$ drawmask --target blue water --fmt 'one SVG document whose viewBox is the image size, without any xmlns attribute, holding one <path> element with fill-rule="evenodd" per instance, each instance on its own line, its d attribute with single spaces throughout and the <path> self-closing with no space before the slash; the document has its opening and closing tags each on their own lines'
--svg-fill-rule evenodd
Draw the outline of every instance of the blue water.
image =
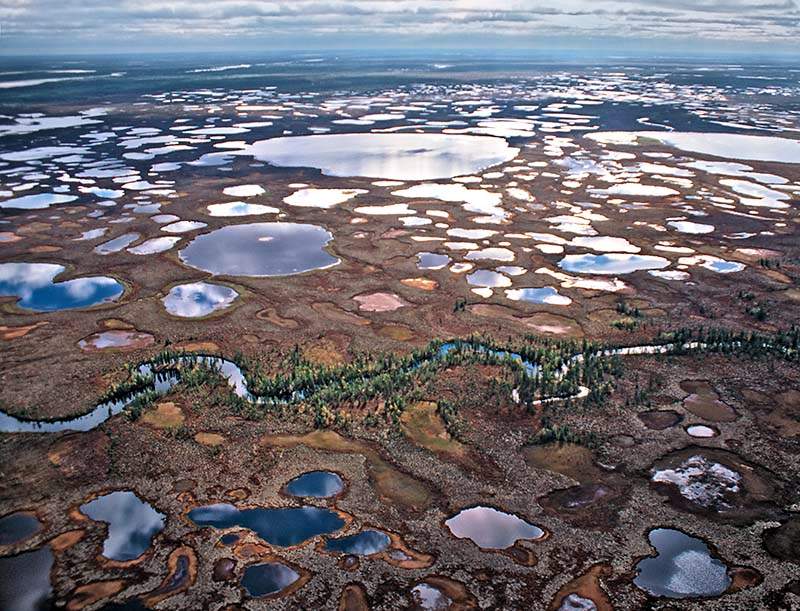
<svg viewBox="0 0 800 611">
<path fill-rule="evenodd" d="M 135 493 L 128 491 L 116 491 L 93 500 L 81 506 L 79 511 L 93 520 L 108 523 L 108 534 L 103 546 L 103 556 L 116 561 L 129 561 L 138 558 L 148 550 L 154 536 L 164 528 L 165 516 L 143 501 Z"/>
<path fill-rule="evenodd" d="M 326 498 L 339 494 L 344 488 L 344 484 L 341 478 L 338 474 L 326 471 L 313 471 L 301 475 L 293 479 L 286 485 L 285 490 L 287 494 L 299 497 Z"/>
<path fill-rule="evenodd" d="M 353 535 L 337 538 L 330 538 L 326 540 L 325 547 L 326 551 L 357 555 L 372 555 L 383 551 L 389 546 L 390 542 L 389 536 L 382 532 L 373 530 L 366 530 Z"/>
<path fill-rule="evenodd" d="M 134 394 L 130 396 L 101 403 L 89 412 L 78 417 L 59 420 L 29 420 L 15 417 L 0 410 L 0 432 L 29 433 L 47 433 L 67 431 L 87 431 L 95 428 L 113 416 L 121 412 L 127 407 L 140 395 Z M 168 372 L 155 374 L 153 382 L 146 390 L 155 392 L 160 396 L 166 394 L 179 380 L 177 374 Z M 144 367 L 139 369 L 144 372 Z"/>
<path fill-rule="evenodd" d="M 232 533 L 227 533 L 220 537 L 220 542 L 224 545 L 229 546 L 234 544 L 238 542 L 240 538 L 238 534 Z"/>
<path fill-rule="evenodd" d="M 302 273 L 310 270 L 327 268 L 337 264 L 340 260 L 323 249 L 334 237 L 322 227 L 308 224 L 271 222 L 230 225 L 199 236 L 179 252 L 180 259 L 188 265 L 218 275 L 261 277 L 284 276 Z"/>
<path fill-rule="evenodd" d="M 52 588 L 50 580 L 50 572 L 53 566 L 54 558 L 51 550 L 49 546 L 9 557 L 0 557 L 0 609 L 7 611 L 41 611 L 52 608 Z"/>
<path fill-rule="evenodd" d="M 230 287 L 204 282 L 184 284 L 173 286 L 169 292 L 162 300 L 164 306 L 169 313 L 182 318 L 194 318 L 206 316 L 218 310 L 226 308 L 238 297 L 238 293 Z"/>
<path fill-rule="evenodd" d="M 552 73 L 583 72 L 588 74 L 636 69 L 638 78 L 651 79 L 656 75 L 669 84 L 728 87 L 786 85 L 786 65 L 779 60 L 769 63 L 760 58 L 735 60 L 744 70 L 734 72 L 727 70 L 731 58 L 671 58 L 647 56 L 607 57 L 580 51 L 474 51 L 338 51 L 316 52 L 310 55 L 323 61 L 308 63 L 309 53 L 287 52 L 176 54 L 154 54 L 4 58 L 3 71 L 24 73 L 0 76 L 0 82 L 53 78 L 53 69 L 81 69 L 95 71 L 78 79 L 18 88 L 0 89 L 0 103 L 48 103 L 57 98 L 67 102 L 93 103 L 102 100 L 128 100 L 133 96 L 176 89 L 190 91 L 204 88 L 251 89 L 272 85 L 284 91 L 357 89 L 364 90 L 387 86 L 401 86 L 424 81 L 445 83 L 467 78 L 474 82 L 486 82 L 504 78 L 535 79 Z M 611 129 L 628 129 L 633 127 L 623 105 L 609 106 L 605 111 L 612 113 Z M 250 67 L 216 72 L 196 72 L 208 68 L 245 64 Z M 648 108 L 648 113 L 660 122 L 665 119 Z M 747 80 L 754 75 L 768 80 Z"/>
<path fill-rule="evenodd" d="M 244 572 L 241 583 L 249 595 L 253 597 L 262 597 L 276 594 L 288 587 L 299 579 L 300 575 L 290 567 L 280 563 L 275 562 L 248 566 Z"/>
<path fill-rule="evenodd" d="M 188 513 L 189 519 L 199 526 L 208 526 L 216 528 L 228 528 L 239 527 L 251 530 L 268 543 L 282 547 L 294 546 L 319 535 L 332 533 L 342 528 L 345 522 L 337 513 L 331 510 L 314 507 L 268 508 L 245 509 L 241 510 L 230 504 L 217 504 L 195 508 Z"/>
<path fill-rule="evenodd" d="M 154 381 L 140 392 L 121 398 L 99 404 L 91 411 L 81 416 L 60 420 L 30 420 L 18 418 L 0 410 L 0 432 L 22 433 L 20 432 L 43 433 L 69 431 L 88 431 L 98 426 L 111 417 L 121 412 L 144 392 L 154 392 L 159 396 L 166 394 L 181 379 L 176 371 L 157 371 L 150 362 L 145 362 L 137 367 L 137 374 L 141 376 L 153 376 Z M 221 358 L 201 355 L 190 357 L 178 357 L 172 366 L 200 364 L 216 370 L 223 376 L 236 395 L 250 402 L 256 402 L 260 399 L 253 395 L 248 388 L 244 374 L 234 362 Z M 499 358 L 507 358 L 520 363 L 529 376 L 535 376 L 539 367 L 534 363 L 523 360 L 521 356 L 510 352 L 494 350 L 480 345 L 470 345 L 469 349 L 494 355 Z M 437 353 L 439 359 L 459 347 L 454 343 L 447 343 L 442 345 Z M 294 400 L 300 400 L 303 396 L 303 392 L 295 392 Z"/>
<path fill-rule="evenodd" d="M 507 549 L 521 539 L 533 540 L 541 538 L 545 533 L 542 529 L 513 514 L 501 511 L 492 507 L 482 506 L 477 506 L 462 510 L 445 522 L 445 525 L 456 538 L 467 538 L 483 549 Z"/>
<path fill-rule="evenodd" d="M 650 542 L 655 548 L 658 555 L 644 559 L 637 564 L 637 575 L 633 583 L 653 595 L 670 598 L 683 598 L 717 596 L 726 591 L 731 582 L 726 565 L 717 558 L 712 556 L 708 546 L 702 540 L 677 530 L 661 528 L 652 530 L 649 535 Z"/>
<path fill-rule="evenodd" d="M 53 264 L 29 263 L 2 263 L 0 267 L 0 297 L 5 296 L 17 297 L 19 307 L 35 311 L 47 312 L 90 307 L 99 304 L 117 300 L 124 291 L 124 286 L 115 279 L 106 277 L 87 277 L 55 282 L 55 278 L 65 270 L 64 266 Z"/>
<path fill-rule="evenodd" d="M 107 278 L 81 278 L 36 289 L 20 300 L 19 305 L 24 308 L 42 312 L 84 308 L 115 300 L 123 293 L 123 286 L 115 280 Z M 3 286 L 0 290 L 4 292 L 7 287 Z M 18 294 L 11 290 L 7 294 Z"/>
<path fill-rule="evenodd" d="M 476 345 L 469 345 L 469 349 L 479 353 L 485 353 L 501 359 L 509 359 L 520 364 L 529 376 L 535 376 L 538 369 L 536 364 L 525 360 L 518 354 L 511 352 L 491 349 L 484 346 L 475 344 Z M 438 356 L 443 357 L 450 353 L 459 349 L 458 344 L 452 343 L 445 343 L 439 348 Z"/>
<path fill-rule="evenodd" d="M 25 512 L 17 512 L 0 518 L 0 545 L 11 545 L 25 540 L 30 537 L 42 528 L 42 524 L 33 514 Z"/>
</svg>

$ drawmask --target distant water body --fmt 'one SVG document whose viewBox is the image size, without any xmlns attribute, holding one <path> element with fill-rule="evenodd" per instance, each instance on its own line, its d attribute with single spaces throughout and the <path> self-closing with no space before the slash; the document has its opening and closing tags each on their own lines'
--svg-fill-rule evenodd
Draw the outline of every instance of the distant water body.
<svg viewBox="0 0 800 611">
<path fill-rule="evenodd" d="M 455 81 L 488 82 L 504 79 L 530 78 L 560 70 L 595 72 L 627 72 L 643 77 L 668 73 L 663 79 L 678 86 L 704 84 L 717 87 L 739 87 L 756 82 L 761 86 L 785 85 L 800 74 L 788 72 L 784 63 L 766 64 L 761 60 L 750 65 L 728 58 L 694 60 L 628 56 L 600 59 L 585 54 L 528 52 L 486 53 L 385 53 L 336 51 L 330 52 L 241 54 L 166 54 L 36 57 L 4 57 L 0 74 L 0 106 L 28 104 L 125 102 L 136 96 L 178 90 L 277 88 L 282 91 L 369 91 L 423 82 L 444 83 Z M 629 127 L 609 126 L 620 129 Z"/>
</svg>

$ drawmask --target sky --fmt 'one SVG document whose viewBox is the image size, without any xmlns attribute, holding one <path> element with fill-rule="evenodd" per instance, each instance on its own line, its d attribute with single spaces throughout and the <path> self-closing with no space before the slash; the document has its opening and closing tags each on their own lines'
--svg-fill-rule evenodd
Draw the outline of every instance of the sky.
<svg viewBox="0 0 800 611">
<path fill-rule="evenodd" d="M 457 48 L 534 49 L 662 50 L 689 55 L 716 51 L 765 54 L 800 53 L 800 0 L 327 0 L 285 0 L 281 2 L 239 0 L 0 0 L 0 53 L 82 53 L 312 49 L 402 48 L 415 49 Z"/>
</svg>

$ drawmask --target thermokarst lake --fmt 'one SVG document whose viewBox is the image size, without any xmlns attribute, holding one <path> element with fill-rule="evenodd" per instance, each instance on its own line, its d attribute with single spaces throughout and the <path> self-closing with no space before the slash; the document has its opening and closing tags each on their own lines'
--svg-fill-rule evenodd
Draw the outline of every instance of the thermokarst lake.
<svg viewBox="0 0 800 611">
<path fill-rule="evenodd" d="M 7 57 L 0 83 L 0 609 L 214 609 L 500 609 L 504 610 L 789 609 L 800 607 L 797 444 L 800 434 L 800 263 L 800 71 L 793 61 L 759 56 L 671 60 L 620 53 L 615 56 L 420 52 L 293 52 L 240 54 Z M 235 33 L 238 16 L 214 17 Z M 174 23 L 196 26 L 176 9 Z"/>
</svg>

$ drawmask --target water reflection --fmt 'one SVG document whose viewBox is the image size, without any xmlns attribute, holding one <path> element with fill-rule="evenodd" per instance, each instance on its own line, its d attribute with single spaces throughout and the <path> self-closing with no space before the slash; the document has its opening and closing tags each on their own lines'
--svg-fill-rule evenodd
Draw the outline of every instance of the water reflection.
<svg viewBox="0 0 800 611">
<path fill-rule="evenodd" d="M 27 539 L 40 530 L 42 525 L 35 515 L 31 513 L 20 511 L 0 518 L 0 545 L 12 545 L 18 543 Z"/>
<path fill-rule="evenodd" d="M 426 611 L 443 611 L 450 608 L 453 601 L 441 590 L 423 582 L 415 586 L 411 591 L 413 601 L 416 606 Z"/>
<path fill-rule="evenodd" d="M 724 158 L 743 160 L 768 161 L 783 163 L 800 163 L 800 142 L 787 138 L 726 133 L 656 132 L 600 132 L 586 137 L 602 142 L 620 144 L 637 144 L 639 139 L 656 140 L 684 151 Z"/>
<path fill-rule="evenodd" d="M 599 255 L 590 254 L 574 255 L 568 255 L 559 262 L 559 267 L 570 272 L 607 275 L 632 273 L 636 271 L 645 270 L 662 269 L 670 265 L 669 260 L 658 256 L 614 253 Z"/>
<path fill-rule="evenodd" d="M 39 611 L 51 608 L 52 602 L 52 588 L 50 580 L 50 572 L 53 566 L 54 559 L 50 547 L 44 547 L 36 550 L 9 557 L 0 557 L 0 609 L 7 611 Z"/>
<path fill-rule="evenodd" d="M 113 254 L 122 250 L 129 246 L 141 237 L 138 233 L 127 233 L 95 247 L 94 252 L 101 255 Z"/>
<path fill-rule="evenodd" d="M 568 305 L 573 302 L 570 298 L 560 294 L 554 287 L 547 286 L 540 288 L 530 288 L 510 289 L 506 290 L 506 297 L 511 300 L 540 304 L 557 305 Z"/>
<path fill-rule="evenodd" d="M 124 291 L 124 286 L 114 279 L 107 277 L 92 277 L 80 278 L 54 283 L 55 278 L 65 270 L 64 266 L 55 264 L 35 263 L 2 263 L 0 267 L 0 296 L 10 296 L 17 297 L 19 306 L 30 310 L 46 312 L 88 307 L 118 299 Z"/>
<path fill-rule="evenodd" d="M 332 234 L 321 227 L 313 225 L 289 223 L 254 223 L 250 224 L 228 226 L 197 237 L 179 253 L 181 260 L 191 266 L 213 274 L 238 276 L 265 277 L 293 275 L 316 269 L 324 269 L 338 264 L 340 260 L 327 252 L 324 247 L 333 239 Z"/>
<path fill-rule="evenodd" d="M 281 211 L 277 208 L 265 205 L 235 201 L 235 202 L 222 203 L 209 205 L 207 208 L 209 215 L 213 217 L 233 217 L 248 216 L 277 213 Z"/>
<path fill-rule="evenodd" d="M 545 533 L 542 529 L 525 521 L 517 516 L 490 507 L 479 506 L 463 510 L 444 523 L 456 538 L 468 538 L 483 549 L 505 549 L 512 546 L 517 540 L 524 539 L 534 540 L 543 537 Z"/>
<path fill-rule="evenodd" d="M 158 237 L 147 240 L 136 246 L 128 249 L 129 252 L 135 255 L 145 255 L 156 254 L 167 251 L 174 247 L 180 240 L 182 238 L 176 237 Z"/>
<path fill-rule="evenodd" d="M 371 555 L 384 551 L 389 545 L 391 541 L 388 535 L 382 532 L 373 530 L 366 530 L 353 535 L 332 539 L 327 539 L 325 545 L 326 551 L 356 555 Z"/>
<path fill-rule="evenodd" d="M 680 598 L 718 596 L 727 590 L 731 581 L 724 563 L 712 556 L 707 545 L 701 540 L 674 529 L 655 529 L 650 532 L 649 540 L 659 554 L 655 557 L 646 558 L 637 564 L 637 573 L 634 584 L 653 595 L 671 598 Z"/>
<path fill-rule="evenodd" d="M 331 510 L 314 507 L 266 508 L 239 509 L 229 504 L 215 504 L 192 509 L 187 516 L 198 526 L 209 526 L 217 528 L 243 527 L 251 530 L 270 544 L 285 547 L 297 545 L 309 539 L 322 534 L 329 534 L 342 528 L 345 522 L 337 513 Z"/>
<path fill-rule="evenodd" d="M 226 286 L 204 282 L 195 282 L 172 287 L 162 301 L 167 311 L 172 315 L 185 318 L 196 318 L 206 316 L 216 311 L 229 307 L 239 295 L 235 290 Z"/>
<path fill-rule="evenodd" d="M 475 286 L 493 288 L 496 287 L 504 287 L 511 286 L 512 282 L 508 277 L 496 272 L 488 270 L 478 270 L 465 276 L 469 285 Z"/>
<path fill-rule="evenodd" d="M 571 593 L 563 599 L 558 611 L 596 611 L 598 606 L 590 599 L 581 596 L 575 593 Z"/>
<path fill-rule="evenodd" d="M 140 557 L 150 546 L 152 538 L 163 529 L 165 517 L 131 491 L 116 491 L 93 500 L 81 506 L 80 511 L 92 520 L 106 522 L 108 526 L 108 535 L 103 546 L 103 556 L 116 561 L 129 561 Z"/>
<path fill-rule="evenodd" d="M 112 349 L 137 349 L 146 347 L 152 345 L 155 340 L 154 336 L 150 334 L 141 332 L 121 330 L 110 330 L 96 333 L 79 341 L 78 345 L 82 350 L 90 352 L 99 350 Z"/>
<path fill-rule="evenodd" d="M 53 205 L 69 203 L 79 199 L 75 196 L 64 195 L 49 193 L 40 193 L 42 194 L 27 195 L 0 201 L 0 209 L 9 209 L 32 210 L 46 209 Z"/>
<path fill-rule="evenodd" d="M 418 260 L 418 268 L 425 270 L 435 270 L 442 269 L 451 262 L 451 258 L 447 255 L 443 254 L 428 252 L 423 252 L 417 254 Z"/>
<path fill-rule="evenodd" d="M 285 490 L 287 494 L 299 497 L 326 498 L 334 496 L 343 491 L 344 484 L 341 478 L 338 474 L 327 471 L 313 471 L 301 475 L 293 479 L 286 485 Z"/>
<path fill-rule="evenodd" d="M 289 566 L 276 562 L 267 563 L 248 566 L 244 572 L 241 583 L 249 595 L 253 597 L 262 597 L 276 594 L 287 588 L 297 581 L 301 576 Z"/>
<path fill-rule="evenodd" d="M 504 139 L 478 136 L 431 134 L 366 134 L 337 134 L 275 138 L 256 142 L 237 154 L 251 155 L 260 160 L 282 167 L 311 167 L 320 169 L 326 175 L 344 177 L 364 177 L 397 180 L 424 180 L 453 177 L 473 173 L 515 158 L 519 149 L 510 147 Z"/>
</svg>

